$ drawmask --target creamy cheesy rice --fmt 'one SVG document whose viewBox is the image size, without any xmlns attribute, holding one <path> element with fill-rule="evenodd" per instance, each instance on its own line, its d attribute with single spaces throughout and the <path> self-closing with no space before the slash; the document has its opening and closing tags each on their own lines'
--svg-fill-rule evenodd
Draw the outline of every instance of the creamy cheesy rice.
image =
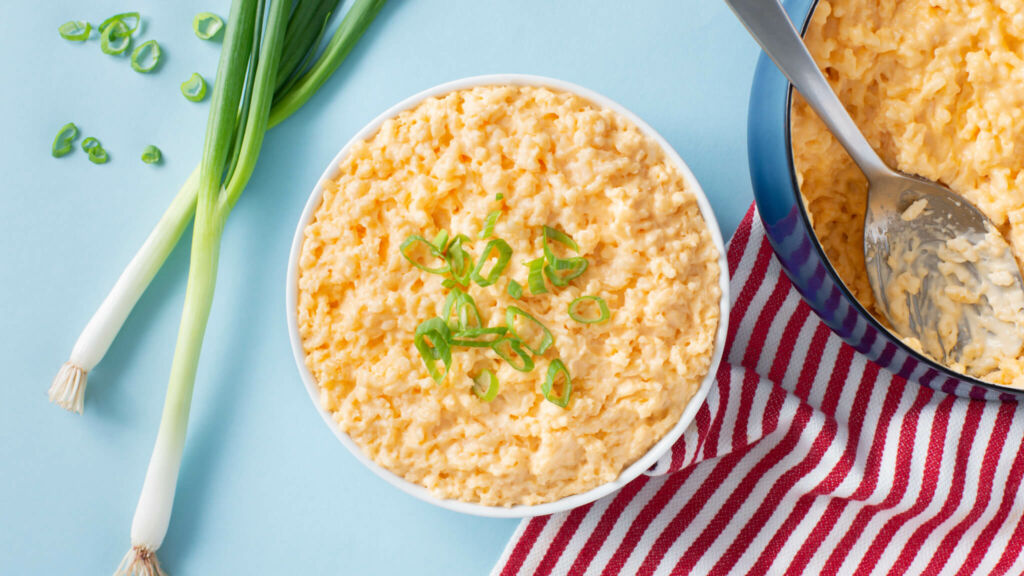
<svg viewBox="0 0 1024 576">
<path fill-rule="evenodd" d="M 943 183 L 978 206 L 1003 232 L 1018 258 L 1024 253 L 1024 51 L 1024 5 L 1017 0 L 957 1 L 913 0 L 824 0 L 818 4 L 805 37 L 809 49 L 866 138 L 891 167 Z M 795 97 L 792 118 L 792 144 L 798 181 L 817 235 L 834 267 L 858 300 L 877 313 L 864 265 L 862 228 L 868 183 L 850 158 L 801 98 Z M 998 383 L 1024 388 L 1024 358 L 1018 356 L 1000 359 L 983 378 Z"/>
<path fill-rule="evenodd" d="M 341 427 L 375 462 L 441 497 L 490 505 L 533 505 L 580 493 L 614 479 L 673 427 L 710 368 L 719 318 L 719 255 L 693 193 L 661 147 L 623 117 L 572 94 L 531 87 L 491 86 L 459 91 L 429 100 L 385 123 L 374 137 L 353 146 L 307 228 L 299 262 L 298 324 L 309 367 L 321 389 L 321 402 Z M 487 214 L 499 206 L 503 211 L 494 232 L 514 249 L 510 266 L 495 286 L 469 288 L 487 324 L 500 325 L 507 306 L 520 306 L 550 328 L 556 342 L 530 373 L 517 372 L 488 349 L 457 349 L 445 383 L 433 383 L 414 347 L 414 330 L 421 321 L 438 315 L 446 293 L 439 277 L 414 268 L 399 252 L 400 243 L 414 233 L 431 239 L 441 229 L 478 238 Z M 526 285 L 526 262 L 542 255 L 540 230 L 544 224 L 565 230 L 578 244 L 591 266 L 566 288 L 513 300 L 505 291 L 510 277 Z M 561 357 L 573 378 L 572 398 L 566 410 L 544 399 L 539 390 L 550 360 Z M 568 318 L 567 305 L 582 294 L 604 297 L 613 314 L 606 324 L 583 325 Z M 492 368 L 501 382 L 498 398 L 487 404 L 471 393 L 471 374 Z M 485 242 L 475 239 L 469 250 L 477 257 Z"/>
</svg>

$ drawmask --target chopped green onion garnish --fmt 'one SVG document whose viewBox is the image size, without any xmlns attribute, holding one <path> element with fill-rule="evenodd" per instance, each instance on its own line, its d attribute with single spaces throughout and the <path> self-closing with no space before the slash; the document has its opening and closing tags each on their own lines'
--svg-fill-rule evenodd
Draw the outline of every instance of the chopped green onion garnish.
<svg viewBox="0 0 1024 576">
<path fill-rule="evenodd" d="M 455 287 L 457 285 L 455 281 L 450 278 L 445 278 L 442 282 L 442 287 L 446 288 L 447 289 L 451 289 Z"/>
<path fill-rule="evenodd" d="M 78 131 L 77 126 L 73 123 L 66 123 L 59 131 L 55 137 L 52 146 L 52 155 L 56 158 L 62 157 L 70 153 L 73 147 L 73 143 L 78 135 Z"/>
<path fill-rule="evenodd" d="M 485 369 L 473 377 L 474 384 L 472 390 L 476 396 L 485 402 L 491 402 L 496 398 L 499 388 L 499 384 L 497 376 L 490 369 Z"/>
<path fill-rule="evenodd" d="M 159 148 L 153 145 L 148 145 L 144 150 L 141 157 L 142 161 L 147 164 L 156 164 L 160 162 L 162 158 L 162 154 Z"/>
<path fill-rule="evenodd" d="M 499 327 L 477 328 L 468 329 L 455 332 L 452 336 L 451 346 L 472 347 L 481 348 L 490 347 L 508 332 L 508 328 L 504 326 Z M 486 338 L 489 336 L 495 336 L 492 338 Z"/>
<path fill-rule="evenodd" d="M 193 21 L 193 29 L 197 37 L 203 40 L 209 40 L 214 38 L 220 31 L 223 27 L 223 20 L 215 14 L 208 12 L 202 12 L 195 15 Z"/>
<path fill-rule="evenodd" d="M 602 323 L 606 321 L 610 318 L 610 312 L 606 302 L 603 298 L 596 296 L 588 296 L 590 295 L 577 298 L 570 303 L 568 307 L 568 313 L 571 318 L 577 322 L 584 324 L 591 324 Z M 587 302 L 594 302 L 597 304 L 599 313 L 598 317 L 585 317 L 579 314 L 578 310 L 580 306 Z"/>
<path fill-rule="evenodd" d="M 515 299 L 520 299 L 523 294 L 523 288 L 521 284 L 513 279 L 509 281 L 507 288 L 507 292 L 509 296 Z"/>
<path fill-rule="evenodd" d="M 544 262 L 544 257 L 526 262 L 529 271 L 528 280 L 528 285 L 532 294 L 536 295 L 548 292 L 545 283 L 543 274 Z"/>
<path fill-rule="evenodd" d="M 494 342 L 491 346 L 492 350 L 500 357 L 510 364 L 516 370 L 522 372 L 528 372 L 532 371 L 535 365 L 533 360 L 527 351 L 523 350 L 521 341 L 516 338 L 510 337 L 503 337 Z"/>
<path fill-rule="evenodd" d="M 495 199 L 496 201 L 500 201 L 504 199 L 505 197 L 503 193 L 498 193 L 495 195 Z"/>
<path fill-rule="evenodd" d="M 103 53 L 110 55 L 120 55 L 127 51 L 131 45 L 132 39 L 130 29 L 121 21 L 116 21 L 101 29 L 101 49 Z"/>
<path fill-rule="evenodd" d="M 64 23 L 58 29 L 60 36 L 66 40 L 80 42 L 87 40 L 91 32 L 91 24 L 84 21 L 76 21 L 72 20 Z"/>
<path fill-rule="evenodd" d="M 98 29 L 102 34 L 109 26 L 113 25 L 120 24 L 115 33 L 117 38 L 122 36 L 120 35 L 131 36 L 138 28 L 141 20 L 139 12 L 127 12 L 114 15 L 102 21 Z"/>
<path fill-rule="evenodd" d="M 550 263 L 544 266 L 544 272 L 550 282 L 557 287 L 565 287 L 574 279 L 578 277 L 584 273 L 588 267 L 589 263 L 585 258 L 578 257 L 567 259 L 559 259 L 553 264 Z"/>
<path fill-rule="evenodd" d="M 550 364 L 548 368 L 546 378 L 541 387 L 541 390 L 546 400 L 562 408 L 566 408 L 568 406 L 572 390 L 572 384 L 570 374 L 561 359 L 554 359 Z M 556 383 L 556 379 L 560 373 L 565 376 L 561 394 L 555 393 Z"/>
<path fill-rule="evenodd" d="M 435 237 L 432 243 L 439 253 L 443 253 L 447 245 L 449 238 L 449 233 L 445 230 L 441 230 Z"/>
<path fill-rule="evenodd" d="M 452 276 L 456 282 L 463 286 L 469 286 L 471 276 L 474 270 L 474 266 L 472 256 L 464 249 L 463 244 L 471 241 L 468 237 L 462 234 L 458 234 L 449 244 L 445 252 L 445 257 L 449 264 Z"/>
<path fill-rule="evenodd" d="M 544 253 L 550 263 L 554 264 L 560 258 L 556 257 L 550 245 L 549 240 L 554 240 L 572 249 L 574 252 L 579 253 L 579 248 L 575 241 L 564 232 L 547 226 L 543 226 L 543 245 Z"/>
<path fill-rule="evenodd" d="M 82 151 L 88 152 L 92 149 L 101 145 L 100 141 L 94 137 L 87 137 L 82 141 L 81 145 Z"/>
<path fill-rule="evenodd" d="M 414 337 L 414 343 L 425 364 L 429 374 L 434 381 L 439 384 L 443 381 L 451 366 L 450 331 L 448 326 L 442 319 L 434 317 L 423 322 L 416 329 Z M 445 368 L 442 372 L 437 366 L 438 359 L 444 363 Z"/>
<path fill-rule="evenodd" d="M 487 243 L 476 265 L 471 274 L 472 279 L 481 287 L 486 287 L 494 284 L 508 265 L 512 254 L 512 249 L 507 242 L 501 239 L 493 239 Z M 497 252 L 497 259 L 490 271 L 486 276 L 482 275 L 483 269 L 487 263 L 493 250 Z"/>
<path fill-rule="evenodd" d="M 88 157 L 91 162 L 95 164 L 105 164 L 109 159 L 107 152 L 102 146 L 97 145 L 89 149 L 88 153 Z"/>
<path fill-rule="evenodd" d="M 131 67 L 136 71 L 142 73 L 148 73 L 154 70 L 159 63 L 162 54 L 160 46 L 156 40 L 150 40 L 140 45 L 134 49 L 131 55 Z"/>
<path fill-rule="evenodd" d="M 455 330 L 463 331 L 476 328 L 481 328 L 483 324 L 482 318 L 474 299 L 468 294 L 455 287 L 446 299 L 441 317 Z M 454 312 L 455 318 L 454 324 L 450 319 Z"/>
<path fill-rule="evenodd" d="M 530 351 L 536 355 L 540 355 L 545 353 L 550 348 L 554 341 L 552 333 L 539 321 L 531 315 L 523 310 L 515 306 L 511 306 L 506 309 L 506 323 L 512 335 L 526 346 Z M 516 316 L 521 316 L 530 322 L 524 328 L 532 325 L 532 333 L 523 334 L 516 327 Z M 540 341 L 534 346 L 530 345 L 527 339 L 537 340 L 538 334 Z"/>
<path fill-rule="evenodd" d="M 197 73 L 193 73 L 193 75 L 181 85 L 181 91 L 185 98 L 193 102 L 199 102 L 204 99 L 207 91 L 207 85 L 204 79 Z"/>
<path fill-rule="evenodd" d="M 439 250 L 430 242 L 418 235 L 411 235 L 400 245 L 400 251 L 405 258 L 417 268 L 429 273 L 436 274 L 444 274 L 450 270 L 450 265 L 444 261 L 443 257 Z M 419 262 L 412 253 L 412 250 L 419 246 L 422 246 L 427 249 L 429 255 L 442 261 L 441 265 L 433 268 Z"/>
<path fill-rule="evenodd" d="M 490 237 L 494 234 L 494 230 L 498 219 L 502 211 L 496 210 L 491 212 L 486 216 L 485 225 L 480 235 L 480 239 L 485 239 Z"/>
</svg>

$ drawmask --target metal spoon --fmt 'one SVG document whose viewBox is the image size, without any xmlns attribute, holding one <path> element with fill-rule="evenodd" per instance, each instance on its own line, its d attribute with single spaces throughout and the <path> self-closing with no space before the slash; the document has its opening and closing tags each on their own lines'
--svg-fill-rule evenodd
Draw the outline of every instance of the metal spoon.
<svg viewBox="0 0 1024 576">
<path fill-rule="evenodd" d="M 878 306 L 896 333 L 938 361 L 980 377 L 995 370 L 1001 357 L 1016 358 L 1024 344 L 1024 281 L 1010 247 L 988 218 L 968 201 L 939 184 L 890 169 L 863 136 L 817 66 L 778 0 L 725 0 L 734 13 L 853 158 L 870 183 L 864 228 L 864 249 L 868 275 Z"/>
</svg>

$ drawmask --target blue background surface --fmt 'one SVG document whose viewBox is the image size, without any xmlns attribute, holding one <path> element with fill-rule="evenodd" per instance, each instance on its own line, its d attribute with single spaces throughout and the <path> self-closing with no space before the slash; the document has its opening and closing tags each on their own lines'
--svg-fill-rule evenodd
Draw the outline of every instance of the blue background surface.
<svg viewBox="0 0 1024 576">
<path fill-rule="evenodd" d="M 159 557 L 172 574 L 484 574 L 492 567 L 517 522 L 464 516 L 419 502 L 378 479 L 346 452 L 319 418 L 302 387 L 289 350 L 284 311 L 284 274 L 293 227 L 318 175 L 349 137 L 381 111 L 412 93 L 459 77 L 504 71 L 545 75 L 581 84 L 617 100 L 659 130 L 690 165 L 710 198 L 727 238 L 751 202 L 745 143 L 746 104 L 757 49 L 722 2 L 703 0 L 572 0 L 392 0 L 344 65 L 304 109 L 270 133 L 250 186 L 230 219 L 224 239 L 217 294 L 202 357 L 173 519 Z M 0 367 L 0 574 L 110 574 L 127 548 L 130 523 L 157 429 L 185 286 L 188 238 L 171 256 L 90 381 L 84 416 L 73 416 L 47 403 L 45 392 L 80 331 L 199 158 L 208 106 L 185 101 L 178 86 L 194 71 L 213 81 L 220 44 L 200 41 L 191 32 L 192 15 L 205 9 L 227 14 L 228 1 L 137 2 L 5 1 L 0 9 L 0 175 Z M 112 13 L 139 9 L 145 16 L 141 39 L 159 39 L 166 59 L 155 75 L 136 74 L 125 59 L 103 55 L 95 38 L 84 45 L 62 41 L 55 28 L 72 17 L 97 23 Z M 68 120 L 102 141 L 112 157 L 108 165 L 94 167 L 80 150 L 60 160 L 49 157 L 53 135 Z M 152 143 L 164 150 L 164 165 L 147 166 L 138 159 L 143 147 Z"/>
</svg>

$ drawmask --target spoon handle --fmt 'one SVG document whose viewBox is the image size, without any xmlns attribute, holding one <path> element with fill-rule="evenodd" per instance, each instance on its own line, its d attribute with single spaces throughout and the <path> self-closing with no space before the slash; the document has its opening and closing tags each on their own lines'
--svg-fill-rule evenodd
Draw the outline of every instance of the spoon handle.
<svg viewBox="0 0 1024 576">
<path fill-rule="evenodd" d="M 870 146 L 822 74 L 778 0 L 725 0 L 748 31 L 823 121 L 869 179 L 890 174 L 890 170 Z"/>
</svg>

